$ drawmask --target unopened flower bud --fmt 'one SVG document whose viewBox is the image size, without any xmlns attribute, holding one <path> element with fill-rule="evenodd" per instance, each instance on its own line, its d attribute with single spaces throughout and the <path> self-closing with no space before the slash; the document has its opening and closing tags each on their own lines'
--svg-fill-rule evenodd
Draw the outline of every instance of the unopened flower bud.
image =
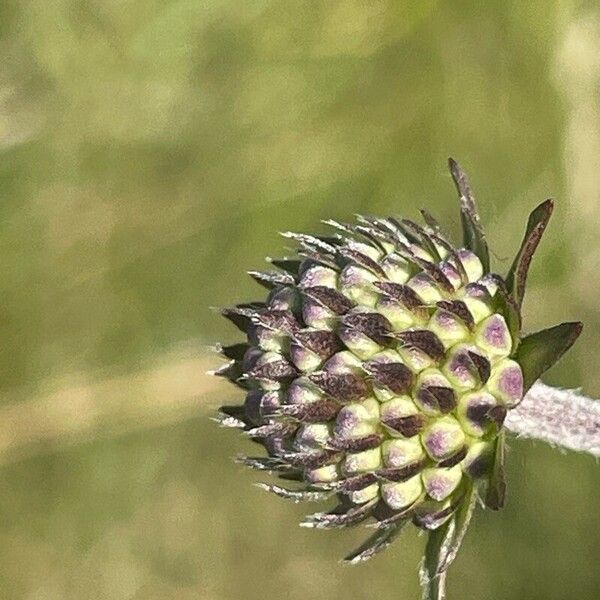
<svg viewBox="0 0 600 600">
<path fill-rule="evenodd" d="M 458 249 L 457 255 L 467 275 L 470 282 L 474 282 L 480 279 L 483 274 L 483 267 L 480 260 L 472 251 L 464 249 Z"/>
<path fill-rule="evenodd" d="M 299 377 L 292 382 L 289 387 L 287 393 L 287 403 L 296 405 L 312 403 L 322 399 L 324 394 L 306 377 Z"/>
<path fill-rule="evenodd" d="M 353 491 L 348 494 L 349 498 L 353 503 L 358 505 L 363 504 L 372 500 L 379 495 L 379 483 L 374 483 L 359 490 Z"/>
<path fill-rule="evenodd" d="M 485 319 L 478 325 L 475 336 L 475 342 L 486 354 L 492 360 L 509 356 L 512 348 L 512 338 L 505 319 L 501 314 L 494 314 Z"/>
<path fill-rule="evenodd" d="M 501 404 L 507 408 L 511 408 L 517 405 L 523 399 L 523 375 L 522 370 L 518 363 L 510 359 L 504 359 L 494 367 L 491 377 L 486 386 L 489 392 L 498 399 Z"/>
<path fill-rule="evenodd" d="M 422 272 L 417 274 L 409 280 L 407 284 L 421 299 L 425 305 L 431 305 L 443 299 L 438 286 L 429 274 Z"/>
<path fill-rule="evenodd" d="M 407 507 L 414 503 L 419 498 L 423 492 L 423 487 L 420 475 L 416 475 L 406 481 L 394 483 L 384 483 L 381 487 L 382 496 L 387 505 L 394 510 L 399 510 Z"/>
<path fill-rule="evenodd" d="M 372 284 L 377 280 L 377 276 L 366 269 L 350 264 L 344 268 L 340 274 L 340 291 L 351 300 L 357 304 L 362 306 L 373 307 L 376 305 L 379 295 L 377 290 Z"/>
<path fill-rule="evenodd" d="M 381 451 L 380 446 L 376 448 L 367 450 L 360 452 L 347 454 L 344 463 L 344 471 L 349 474 L 353 474 L 357 473 L 377 470 L 381 465 Z"/>
<path fill-rule="evenodd" d="M 336 289 L 338 281 L 338 273 L 333 269 L 317 264 L 311 265 L 302 272 L 299 284 L 299 288 L 307 288 L 319 286 L 328 287 Z"/>
<path fill-rule="evenodd" d="M 422 480 L 427 494 L 433 499 L 439 501 L 445 500 L 458 486 L 462 478 L 462 470 L 460 464 L 450 468 L 426 468 L 422 473 Z"/>
<path fill-rule="evenodd" d="M 382 446 L 383 461 L 386 467 L 391 468 L 401 468 L 421 460 L 426 457 L 418 435 L 409 439 L 399 438 L 386 441 Z"/>
<path fill-rule="evenodd" d="M 414 400 L 418 407 L 427 415 L 437 415 L 448 412 L 454 408 L 455 402 L 455 396 L 452 385 L 439 369 L 430 368 L 421 372 L 418 377 L 415 387 Z M 443 392 L 447 390 L 450 392 Z"/>
<path fill-rule="evenodd" d="M 470 435 L 480 437 L 489 431 L 492 422 L 489 413 L 497 404 L 495 397 L 489 393 L 482 390 L 462 395 L 458 401 L 457 416 L 465 432 Z"/>
<path fill-rule="evenodd" d="M 305 472 L 305 477 L 308 482 L 316 484 L 321 483 L 328 483 L 335 482 L 338 478 L 338 466 L 335 464 L 330 464 L 314 469 L 310 469 Z"/>
<path fill-rule="evenodd" d="M 470 333 L 468 328 L 460 318 L 452 313 L 442 309 L 438 309 L 434 313 L 429 322 L 428 329 L 434 332 L 443 343 L 445 348 L 449 348 L 460 342 L 467 340 Z"/>
<path fill-rule="evenodd" d="M 377 406 L 373 408 L 372 403 L 377 405 L 377 401 L 373 399 L 369 402 L 367 401 L 350 403 L 341 408 L 337 416 L 334 430 L 335 436 L 344 439 L 355 439 L 365 437 L 376 432 L 378 427 L 379 410 Z"/>
<path fill-rule="evenodd" d="M 431 458 L 436 461 L 442 461 L 450 457 L 458 451 L 465 443 L 465 435 L 459 423 L 454 417 L 447 415 L 431 423 L 425 431 L 422 438 L 423 445 Z"/>
</svg>

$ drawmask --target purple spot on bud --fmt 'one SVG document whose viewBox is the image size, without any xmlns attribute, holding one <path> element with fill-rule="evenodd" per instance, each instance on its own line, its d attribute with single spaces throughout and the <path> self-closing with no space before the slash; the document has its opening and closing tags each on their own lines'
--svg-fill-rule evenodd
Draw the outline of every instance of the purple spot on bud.
<svg viewBox="0 0 600 600">
<path fill-rule="evenodd" d="M 441 263 L 440 268 L 442 272 L 445 276 L 452 284 L 455 289 L 459 288 L 462 282 L 460 275 L 455 267 L 449 262 L 445 261 L 446 262 Z"/>
<path fill-rule="evenodd" d="M 466 293 L 468 297 L 483 300 L 490 300 L 491 298 L 489 293 L 486 287 L 479 283 L 469 283 L 466 287 Z"/>
<path fill-rule="evenodd" d="M 474 366 L 467 350 L 455 352 L 447 368 L 449 373 L 457 379 L 462 384 L 466 386 L 474 385 L 474 375 L 473 370 Z"/>
<path fill-rule="evenodd" d="M 360 424 L 360 419 L 352 407 L 343 407 L 337 415 L 335 427 L 335 436 L 343 438 L 349 436 L 353 430 Z"/>
<path fill-rule="evenodd" d="M 440 461 L 450 457 L 455 453 L 463 446 L 465 439 L 464 434 L 458 422 L 453 417 L 447 416 L 433 424 L 423 437 L 422 441 L 429 455 L 435 460 Z"/>
<path fill-rule="evenodd" d="M 292 361 L 297 368 L 304 371 L 310 370 L 312 368 L 316 368 L 320 365 L 321 361 L 317 355 L 313 352 L 298 344 L 293 343 L 290 347 L 290 356 Z"/>
<path fill-rule="evenodd" d="M 334 316 L 333 312 L 312 298 L 304 298 L 302 313 L 304 322 L 308 325 L 315 326 L 321 322 Z"/>
<path fill-rule="evenodd" d="M 484 340 L 490 345 L 496 348 L 504 348 L 510 345 L 509 334 L 505 321 L 500 315 L 492 315 L 487 321 L 484 332 Z"/>
<path fill-rule="evenodd" d="M 446 328 L 452 328 L 455 324 L 455 320 L 453 316 L 448 312 L 442 310 L 436 312 L 435 318 L 437 322 L 441 327 Z"/>
<path fill-rule="evenodd" d="M 430 433 L 425 441 L 425 445 L 430 455 L 436 458 L 442 458 L 447 452 L 448 447 L 447 438 L 447 433 L 441 430 L 437 430 Z"/>
<path fill-rule="evenodd" d="M 453 490 L 454 486 L 454 482 L 442 474 L 441 475 L 433 476 L 428 479 L 425 485 L 426 490 L 429 496 L 434 499 L 440 501 L 446 498 Z"/>
<path fill-rule="evenodd" d="M 518 403 L 523 397 L 523 378 L 521 369 L 516 364 L 504 369 L 500 377 L 499 384 L 500 391 L 514 403 Z"/>
</svg>

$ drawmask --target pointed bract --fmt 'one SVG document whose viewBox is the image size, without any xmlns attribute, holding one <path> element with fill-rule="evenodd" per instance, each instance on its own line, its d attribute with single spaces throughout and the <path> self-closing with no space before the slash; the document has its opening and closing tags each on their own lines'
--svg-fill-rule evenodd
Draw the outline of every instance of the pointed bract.
<svg viewBox="0 0 600 600">
<path fill-rule="evenodd" d="M 485 498 L 485 506 L 493 510 L 498 510 L 504 506 L 506 498 L 505 455 L 505 432 L 501 430 L 496 439 L 495 444 L 494 461 L 491 473 L 488 480 L 488 486 Z"/>
<path fill-rule="evenodd" d="M 553 201 L 549 199 L 540 205 L 530 214 L 522 244 L 506 277 L 506 283 L 507 289 L 515 301 L 520 309 L 524 298 L 526 281 L 531 261 L 549 221 L 553 211 Z"/>
<path fill-rule="evenodd" d="M 521 367 L 523 374 L 524 391 L 526 392 L 541 375 L 559 360 L 566 351 L 572 346 L 579 336 L 584 326 L 581 322 L 567 322 L 529 335 L 523 338 L 514 357 Z"/>
<path fill-rule="evenodd" d="M 457 162 L 450 157 L 448 161 L 451 173 L 460 197 L 460 206 L 464 240 L 465 246 L 474 252 L 481 261 L 484 271 L 488 272 L 490 264 L 488 246 L 478 213 L 474 196 L 467 176 Z"/>
<path fill-rule="evenodd" d="M 345 557 L 343 562 L 347 564 L 356 564 L 369 560 L 387 548 L 401 532 L 404 527 L 409 521 L 405 519 L 394 523 L 388 527 L 377 531 L 372 535 L 360 546 L 354 551 Z"/>
</svg>

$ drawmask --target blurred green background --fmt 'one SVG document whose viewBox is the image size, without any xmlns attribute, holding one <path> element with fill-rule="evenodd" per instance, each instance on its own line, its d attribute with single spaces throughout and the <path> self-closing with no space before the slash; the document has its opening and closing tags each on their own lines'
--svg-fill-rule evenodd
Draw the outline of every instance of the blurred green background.
<svg viewBox="0 0 600 600">
<path fill-rule="evenodd" d="M 455 191 L 445 168 L 448 154 L 457 157 L 470 174 L 494 248 L 497 269 L 508 267 L 530 209 L 549 195 L 558 198 L 555 216 L 532 271 L 524 318 L 530 330 L 563 320 L 582 319 L 587 325 L 579 345 L 545 379 L 550 384 L 581 387 L 591 396 L 600 397 L 600 242 L 600 8 L 597 2 L 534 0 L 452 1 L 2 0 L 0 12 L 0 597 L 11 600 L 292 599 L 418 598 L 417 565 L 424 540 L 412 530 L 385 555 L 364 566 L 343 569 L 336 561 L 365 535 L 363 531 L 332 533 L 302 530 L 295 525 L 307 507 L 290 505 L 251 486 L 256 478 L 229 460 L 248 446 L 233 433 L 219 430 L 208 418 L 221 402 L 240 398 L 237 391 L 203 374 L 218 362 L 206 349 L 215 340 L 234 341 L 237 334 L 208 308 L 256 298 L 263 292 L 243 273 L 286 249 L 278 230 L 318 230 L 320 218 L 348 219 L 354 212 L 415 216 L 424 205 L 458 233 Z M 498 514 L 478 513 L 449 581 L 450 599 L 599 599 L 599 467 L 590 456 L 565 455 L 542 445 L 516 441 L 511 444 L 509 506 Z"/>
</svg>

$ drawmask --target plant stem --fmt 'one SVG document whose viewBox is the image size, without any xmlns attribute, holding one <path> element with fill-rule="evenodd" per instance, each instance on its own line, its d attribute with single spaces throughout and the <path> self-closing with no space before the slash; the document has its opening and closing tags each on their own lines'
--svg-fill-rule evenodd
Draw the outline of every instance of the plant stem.
<svg viewBox="0 0 600 600">
<path fill-rule="evenodd" d="M 561 448 L 587 453 L 600 458 L 600 401 L 583 396 L 576 390 L 554 388 L 538 381 L 531 388 L 521 403 L 513 410 L 509 411 L 505 424 L 508 431 L 517 437 L 540 440 Z"/>
</svg>

